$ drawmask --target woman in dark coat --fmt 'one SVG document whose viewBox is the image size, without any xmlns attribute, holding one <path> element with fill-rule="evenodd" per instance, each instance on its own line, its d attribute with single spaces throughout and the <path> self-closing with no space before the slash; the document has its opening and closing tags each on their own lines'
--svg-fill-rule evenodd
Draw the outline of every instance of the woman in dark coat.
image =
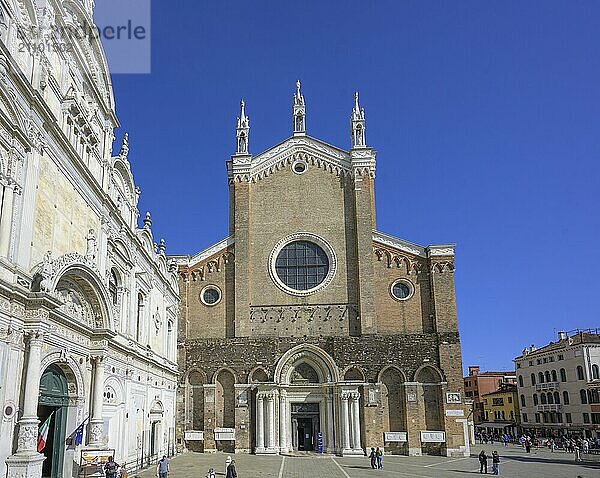
<svg viewBox="0 0 600 478">
<path fill-rule="evenodd" d="M 235 465 L 235 460 L 232 460 L 230 464 L 228 465 L 227 470 L 226 478 L 237 478 L 237 471 Z"/>
<path fill-rule="evenodd" d="M 486 473 L 487 475 L 487 460 L 488 458 L 484 450 L 481 450 L 480 454 L 478 456 L 480 464 L 480 473 Z"/>
</svg>

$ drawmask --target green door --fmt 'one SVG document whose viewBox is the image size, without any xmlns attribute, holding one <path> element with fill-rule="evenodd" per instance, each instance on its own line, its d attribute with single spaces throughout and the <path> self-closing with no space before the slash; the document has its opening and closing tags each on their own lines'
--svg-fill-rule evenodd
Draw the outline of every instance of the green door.
<svg viewBox="0 0 600 478">
<path fill-rule="evenodd" d="M 45 448 L 41 451 L 46 458 L 43 464 L 42 476 L 50 478 L 62 478 L 65 447 L 67 411 L 68 405 L 68 382 L 62 370 L 58 366 L 53 364 L 46 369 L 41 377 L 38 407 L 38 417 L 40 421 L 40 426 L 50 417 L 49 429 Z"/>
</svg>

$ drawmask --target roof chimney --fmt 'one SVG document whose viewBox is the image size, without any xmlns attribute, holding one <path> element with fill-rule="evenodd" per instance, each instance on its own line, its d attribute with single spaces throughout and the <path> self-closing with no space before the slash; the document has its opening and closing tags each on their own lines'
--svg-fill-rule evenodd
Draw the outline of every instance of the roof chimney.
<svg viewBox="0 0 600 478">
<path fill-rule="evenodd" d="M 559 341 L 568 339 L 567 338 L 567 333 L 564 331 L 559 331 L 558 334 L 558 339 Z"/>
<path fill-rule="evenodd" d="M 471 376 L 478 375 L 478 374 L 480 370 L 480 366 L 468 366 L 469 376 Z"/>
</svg>

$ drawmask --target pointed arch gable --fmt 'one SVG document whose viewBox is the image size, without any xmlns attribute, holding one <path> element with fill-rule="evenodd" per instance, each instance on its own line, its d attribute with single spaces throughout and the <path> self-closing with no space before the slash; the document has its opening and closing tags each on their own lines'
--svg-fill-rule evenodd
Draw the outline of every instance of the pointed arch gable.
<svg viewBox="0 0 600 478">
<path fill-rule="evenodd" d="M 377 379 L 377 383 L 382 383 L 382 378 L 384 374 L 388 371 L 392 370 L 398 373 L 400 376 L 403 382 L 407 382 L 407 376 L 405 372 L 397 366 L 392 364 L 383 367 L 378 374 Z"/>
<path fill-rule="evenodd" d="M 212 384 L 216 384 L 219 376 L 221 373 L 225 371 L 231 373 L 234 378 L 235 383 L 239 383 L 237 375 L 234 370 L 228 367 L 221 367 L 215 371 L 212 377 L 211 382 Z"/>
<path fill-rule="evenodd" d="M 312 366 L 319 376 L 321 383 L 339 382 L 340 378 L 340 374 L 337 366 L 331 356 L 317 346 L 310 344 L 300 344 L 285 352 L 280 358 L 277 363 L 274 376 L 276 382 L 284 384 L 289 384 L 293 370 L 295 365 L 305 362 Z"/>
<path fill-rule="evenodd" d="M 422 383 L 442 383 L 446 381 L 443 372 L 437 367 L 431 364 L 424 364 L 415 371 L 414 376 L 414 381 Z M 432 382 L 428 380 L 432 376 L 436 381 Z"/>
</svg>

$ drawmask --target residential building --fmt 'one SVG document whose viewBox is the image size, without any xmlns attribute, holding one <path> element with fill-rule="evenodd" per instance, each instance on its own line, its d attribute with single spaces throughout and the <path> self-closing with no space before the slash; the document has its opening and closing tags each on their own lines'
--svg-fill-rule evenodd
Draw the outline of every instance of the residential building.
<svg viewBox="0 0 600 478">
<path fill-rule="evenodd" d="M 501 435 L 505 433 L 512 437 L 517 437 L 519 432 L 520 420 L 517 385 L 509 383 L 503 383 L 497 391 L 482 395 L 484 422 L 480 425 L 480 429 L 487 432 L 488 434 Z"/>
<path fill-rule="evenodd" d="M 559 332 L 557 341 L 539 348 L 532 345 L 524 349 L 522 354 L 514 359 L 518 382 L 519 403 L 523 428 L 527 429 L 538 435 L 547 436 L 576 435 L 600 439 L 600 329 L 578 329 L 570 332 Z"/>
<path fill-rule="evenodd" d="M 464 377 L 465 397 L 473 400 L 473 422 L 476 427 L 482 425 L 485 421 L 484 409 L 482 396 L 500 390 L 502 386 L 509 384 L 516 384 L 516 374 L 512 371 L 491 371 L 481 372 L 479 366 L 468 366 L 468 375 Z"/>
</svg>

